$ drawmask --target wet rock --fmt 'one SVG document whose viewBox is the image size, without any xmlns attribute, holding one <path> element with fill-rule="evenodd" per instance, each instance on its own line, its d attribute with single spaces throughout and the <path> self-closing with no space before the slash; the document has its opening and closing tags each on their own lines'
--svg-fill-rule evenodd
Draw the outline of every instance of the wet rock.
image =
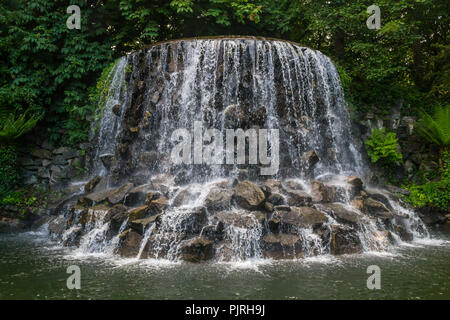
<svg viewBox="0 0 450 320">
<path fill-rule="evenodd" d="M 109 203 L 114 204 L 116 204 L 123 201 L 127 193 L 133 188 L 133 184 L 131 183 L 127 183 L 120 187 L 109 191 L 107 199 L 108 199 Z"/>
<path fill-rule="evenodd" d="M 134 257 L 136 257 L 139 252 L 140 246 L 142 240 L 142 236 L 136 232 L 130 229 L 129 229 L 125 231 L 119 236 L 120 238 L 120 245 L 118 251 L 121 257 L 129 258 Z"/>
<path fill-rule="evenodd" d="M 172 206 L 177 207 L 182 205 L 186 205 L 190 201 L 193 199 L 197 198 L 200 194 L 200 192 L 196 192 L 194 193 L 190 191 L 192 190 L 187 189 L 183 189 L 176 195 L 172 203 Z"/>
<path fill-rule="evenodd" d="M 312 203 L 312 197 L 307 193 L 302 191 L 292 190 L 288 190 L 286 191 L 287 195 L 287 201 L 290 207 L 291 206 L 310 206 Z"/>
<path fill-rule="evenodd" d="M 320 181 L 314 180 L 312 183 L 312 190 L 311 192 L 312 196 L 312 200 L 315 202 L 322 202 L 326 203 L 328 202 L 332 202 L 336 200 L 336 187 L 329 185 L 327 185 Z"/>
<path fill-rule="evenodd" d="M 353 176 L 348 176 L 346 179 L 347 184 L 350 186 L 350 191 L 349 189 L 352 198 L 356 196 L 357 195 L 359 195 L 363 188 L 363 183 L 361 179 L 357 177 Z"/>
<path fill-rule="evenodd" d="M 153 223 L 155 223 L 155 222 L 159 216 L 160 215 L 153 215 L 153 216 L 146 218 L 143 219 L 139 219 L 131 221 L 129 225 L 131 229 L 141 235 L 143 235 L 146 228 Z"/>
<path fill-rule="evenodd" d="M 258 208 L 262 204 L 265 199 L 265 196 L 262 190 L 255 184 L 249 181 L 244 181 L 237 184 L 235 188 L 235 195 L 237 204 L 243 208 L 250 210 Z"/>
<path fill-rule="evenodd" d="M 214 187 L 212 187 L 205 200 L 205 204 L 208 210 L 213 211 L 215 211 L 227 209 L 231 208 L 231 201 L 234 194 L 234 191 L 229 189 L 225 189 Z"/>
<path fill-rule="evenodd" d="M 283 205 L 287 203 L 286 199 L 280 194 L 278 193 L 272 193 L 267 197 L 266 202 L 268 202 L 274 205 L 275 206 Z"/>
<path fill-rule="evenodd" d="M 130 210 L 128 213 L 129 220 L 132 221 L 145 218 L 148 214 L 149 212 L 149 207 L 147 206 L 142 206 Z"/>
<path fill-rule="evenodd" d="M 245 128 L 247 124 L 248 120 L 245 111 L 241 106 L 235 104 L 227 107 L 224 112 L 225 118 L 225 127 L 229 129 Z"/>
<path fill-rule="evenodd" d="M 208 240 L 210 240 L 216 242 L 222 241 L 224 237 L 224 225 L 220 220 L 217 224 L 213 225 L 208 225 L 203 228 L 201 232 L 201 236 Z"/>
<path fill-rule="evenodd" d="M 80 241 L 83 234 L 83 230 L 81 227 L 77 227 L 72 229 L 70 234 L 64 239 L 63 244 L 65 246 L 74 246 L 78 247 L 80 245 Z"/>
<path fill-rule="evenodd" d="M 371 198 L 367 198 L 365 199 L 364 200 L 364 209 L 366 213 L 370 215 L 378 218 L 387 219 L 392 219 L 394 216 L 392 212 L 382 203 L 378 201 Z"/>
<path fill-rule="evenodd" d="M 285 185 L 287 189 L 294 190 L 302 190 L 304 189 L 303 185 L 299 182 L 295 180 L 289 179 L 285 181 L 284 184 Z"/>
<path fill-rule="evenodd" d="M 64 232 L 65 228 L 65 220 L 63 216 L 58 216 L 50 221 L 48 228 L 49 231 L 52 236 L 59 236 Z"/>
<path fill-rule="evenodd" d="M 267 187 L 269 192 L 272 193 L 281 193 L 283 189 L 282 185 L 280 180 L 271 179 L 267 179 L 264 184 L 265 187 Z"/>
<path fill-rule="evenodd" d="M 24 222 L 18 219 L 11 218 L 5 217 L 0 217 L 0 233 L 10 233 L 24 231 L 22 230 L 26 227 L 25 226 Z"/>
<path fill-rule="evenodd" d="M 315 151 L 313 150 L 311 150 L 307 152 L 302 156 L 302 161 L 308 168 L 309 169 L 313 168 L 319 161 L 320 160 Z"/>
<path fill-rule="evenodd" d="M 347 223 L 356 224 L 360 222 L 361 218 L 361 217 L 356 211 L 352 210 L 352 208 L 347 207 L 343 204 L 337 203 L 329 203 L 331 204 L 326 204 L 318 205 L 319 209 L 329 214 L 338 221 L 343 223 Z"/>
<path fill-rule="evenodd" d="M 396 225 L 395 228 L 396 233 L 397 233 L 402 241 L 404 241 L 408 242 L 412 241 L 414 237 L 412 233 L 407 230 L 404 226 Z"/>
<path fill-rule="evenodd" d="M 154 200 L 156 200 L 162 197 L 162 194 L 160 192 L 156 191 L 150 191 L 146 193 L 146 197 L 145 204 L 150 205 L 150 203 Z"/>
<path fill-rule="evenodd" d="M 346 227 L 338 225 L 332 225 L 332 231 L 330 245 L 330 253 L 334 255 L 348 254 L 361 253 L 363 250 L 362 244 L 360 240 L 356 231 L 350 227 Z"/>
<path fill-rule="evenodd" d="M 84 187 L 84 189 L 86 193 L 91 193 L 93 190 L 101 180 L 102 179 L 98 176 L 94 176 Z"/>
<path fill-rule="evenodd" d="M 161 174 L 151 178 L 150 182 L 152 185 L 152 189 L 161 192 L 162 194 L 166 194 L 169 192 L 170 188 L 174 186 L 175 184 L 174 178 L 172 175 L 168 174 Z"/>
<path fill-rule="evenodd" d="M 305 228 L 314 227 L 328 221 L 327 217 L 321 212 L 313 208 L 309 207 L 291 207 L 290 210 L 276 210 L 272 216 L 268 221 L 270 230 L 275 233 L 279 232 L 288 233 L 297 233 L 298 228 Z"/>
<path fill-rule="evenodd" d="M 214 254 L 213 247 L 213 241 L 208 240 L 202 237 L 198 237 L 185 241 L 180 244 L 180 250 L 181 254 L 180 256 L 182 260 L 190 262 L 199 262 L 208 260 L 212 259 Z"/>
<path fill-rule="evenodd" d="M 105 167 L 105 168 L 109 169 L 111 166 L 112 162 L 114 158 L 114 155 L 112 154 L 104 154 L 100 156 L 100 158 L 102 162 Z"/>
<path fill-rule="evenodd" d="M 146 184 L 144 185 L 138 186 L 131 189 L 127 194 L 124 199 L 124 203 L 125 205 L 131 207 L 140 206 L 145 205 L 148 192 L 150 192 L 151 186 L 150 184 Z"/>
<path fill-rule="evenodd" d="M 281 234 L 267 233 L 261 240 L 261 248 L 263 252 L 263 256 L 266 258 L 276 259 L 274 260 L 299 258 L 303 257 L 302 247 L 300 238 L 298 236 L 289 234 Z"/>
<path fill-rule="evenodd" d="M 405 189 L 403 189 L 399 187 L 388 185 L 383 187 L 390 192 L 395 194 L 399 194 L 408 196 L 410 195 L 410 191 Z"/>
<path fill-rule="evenodd" d="M 119 116 L 121 115 L 121 106 L 120 104 L 116 104 L 112 107 L 112 111 L 114 115 Z"/>
<path fill-rule="evenodd" d="M 149 203 L 148 207 L 151 214 L 158 214 L 163 212 L 168 206 L 168 200 L 164 197 L 153 200 Z"/>
</svg>

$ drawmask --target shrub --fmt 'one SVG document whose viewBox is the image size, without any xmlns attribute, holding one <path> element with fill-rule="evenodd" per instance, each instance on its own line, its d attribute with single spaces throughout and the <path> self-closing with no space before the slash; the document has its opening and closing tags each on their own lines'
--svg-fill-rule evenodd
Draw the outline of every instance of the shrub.
<svg viewBox="0 0 450 320">
<path fill-rule="evenodd" d="M 20 177 L 19 172 L 17 166 L 17 155 L 15 147 L 10 145 L 0 145 L 0 199 L 4 198 L 16 185 Z"/>
<path fill-rule="evenodd" d="M 413 184 L 408 187 L 410 194 L 405 200 L 418 208 L 426 206 L 437 208 L 446 212 L 450 202 L 450 152 L 444 152 L 444 160 L 443 171 L 442 169 L 440 180 L 426 183 L 427 184 L 419 185 Z"/>
<path fill-rule="evenodd" d="M 369 155 L 372 162 L 380 164 L 383 166 L 389 166 L 393 164 L 397 164 L 402 162 L 402 156 L 399 150 L 398 140 L 394 132 L 386 132 L 386 128 L 377 129 L 376 127 L 373 131 L 369 139 L 365 142 L 367 151 Z"/>
</svg>

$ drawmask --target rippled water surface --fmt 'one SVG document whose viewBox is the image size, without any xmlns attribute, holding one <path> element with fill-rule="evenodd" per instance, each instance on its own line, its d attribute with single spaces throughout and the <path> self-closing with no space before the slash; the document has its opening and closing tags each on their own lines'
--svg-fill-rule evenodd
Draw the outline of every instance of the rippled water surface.
<svg viewBox="0 0 450 320">
<path fill-rule="evenodd" d="M 338 257 L 323 256 L 305 260 L 282 262 L 254 261 L 230 264 L 199 264 L 175 263 L 164 261 L 140 261 L 119 259 L 101 255 L 97 256 L 73 255 L 70 249 L 57 247 L 40 233 L 28 233 L 17 235 L 0 235 L 0 299 L 7 299 L 450 299 L 450 230 L 442 230 L 438 236 L 440 240 L 429 240 L 425 242 L 402 246 L 388 253 L 377 253 Z M 81 290 L 68 290 L 66 286 L 67 275 L 66 270 L 69 265 L 78 265 L 81 269 Z M 381 290 L 369 290 L 366 286 L 367 277 L 366 270 L 369 265 L 378 265 L 381 269 Z"/>
</svg>

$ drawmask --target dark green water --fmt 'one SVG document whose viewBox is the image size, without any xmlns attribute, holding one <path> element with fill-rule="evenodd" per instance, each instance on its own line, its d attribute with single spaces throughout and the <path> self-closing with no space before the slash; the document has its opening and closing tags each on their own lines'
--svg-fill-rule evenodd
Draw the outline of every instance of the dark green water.
<svg viewBox="0 0 450 320">
<path fill-rule="evenodd" d="M 450 299 L 450 232 L 444 230 L 444 234 L 439 234 L 439 238 L 446 241 L 432 241 L 428 243 L 400 247 L 387 254 L 364 254 L 337 258 L 325 257 L 299 261 L 268 263 L 248 263 L 239 265 L 221 264 L 197 264 L 158 262 L 140 262 L 102 257 L 75 255 L 68 249 L 56 248 L 41 235 L 34 233 L 0 236 L 0 299 Z M 66 268 L 71 265 L 78 265 L 81 270 L 81 290 L 68 290 L 66 284 L 67 277 Z M 378 265 L 381 269 L 381 290 L 369 290 L 366 286 L 368 275 L 365 271 L 369 265 Z"/>
</svg>

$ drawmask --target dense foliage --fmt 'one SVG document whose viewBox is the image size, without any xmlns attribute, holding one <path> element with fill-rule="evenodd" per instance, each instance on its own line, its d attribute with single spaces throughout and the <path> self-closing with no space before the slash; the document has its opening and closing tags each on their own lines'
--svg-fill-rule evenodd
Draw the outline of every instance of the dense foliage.
<svg viewBox="0 0 450 320">
<path fill-rule="evenodd" d="M 446 152 L 444 154 L 444 166 L 441 173 L 440 179 L 435 181 L 431 181 L 421 185 L 412 184 L 408 188 L 410 191 L 410 195 L 405 199 L 417 207 L 429 206 L 437 208 L 447 213 L 450 203 L 450 153 Z"/>
<path fill-rule="evenodd" d="M 418 125 L 416 129 L 420 135 L 424 137 L 427 141 L 438 146 L 443 151 L 449 147 L 450 141 L 450 108 L 448 107 L 436 106 L 433 111 L 433 115 L 429 115 L 429 114 L 425 112 L 421 112 L 422 115 L 420 120 L 418 121 Z"/>
<path fill-rule="evenodd" d="M 45 112 L 45 120 L 40 126 L 50 128 L 50 134 L 54 141 L 58 141 L 59 134 L 66 129 L 67 141 L 75 143 L 86 138 L 87 120 L 93 112 L 89 92 L 104 68 L 116 58 L 130 51 L 160 40 L 204 35 L 241 34 L 268 36 L 292 40 L 322 51 L 332 57 L 337 63 L 344 81 L 348 99 L 357 110 L 386 113 L 394 104 L 413 109 L 421 107 L 427 110 L 438 101 L 447 106 L 449 100 L 449 61 L 448 0 L 395 1 L 381 0 L 377 2 L 381 9 L 382 26 L 381 30 L 369 30 L 365 22 L 369 15 L 366 11 L 373 1 L 245 0 L 72 0 L 4 0 L 0 5 L 0 104 L 8 106 L 11 112 L 28 110 L 39 113 Z M 76 4 L 81 7 L 81 30 L 66 28 L 67 6 Z"/>
<path fill-rule="evenodd" d="M 402 160 L 402 156 L 399 150 L 398 140 L 394 132 L 386 132 L 386 128 L 380 128 L 382 129 L 375 128 L 372 132 L 370 138 L 365 142 L 368 153 L 370 158 L 373 163 L 380 163 L 384 166 L 389 166 L 399 164 Z"/>
<path fill-rule="evenodd" d="M 17 166 L 17 154 L 14 146 L 8 145 L 0 145 L 0 200 L 12 191 L 16 185 L 20 176 L 19 174 L 19 170 Z"/>
</svg>

